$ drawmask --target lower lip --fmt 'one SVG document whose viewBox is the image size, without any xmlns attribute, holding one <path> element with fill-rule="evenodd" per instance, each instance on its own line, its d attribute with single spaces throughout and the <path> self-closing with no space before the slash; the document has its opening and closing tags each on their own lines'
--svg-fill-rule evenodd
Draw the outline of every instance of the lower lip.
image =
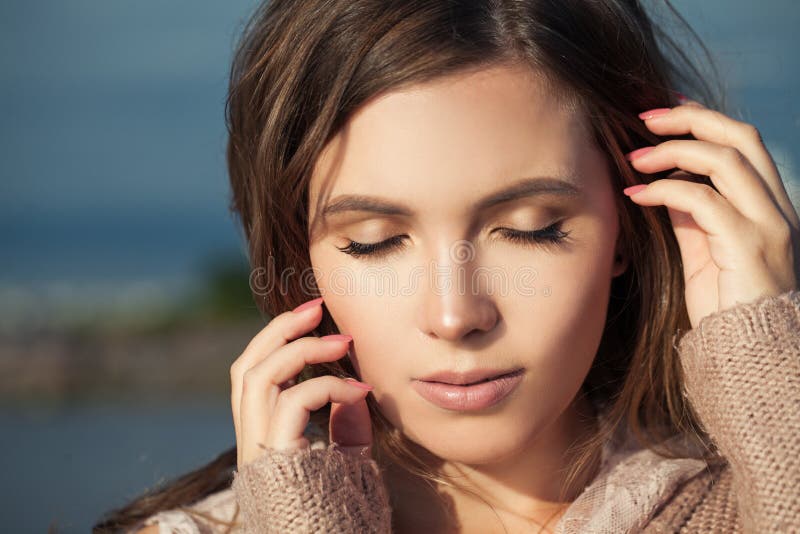
<svg viewBox="0 0 800 534">
<path fill-rule="evenodd" d="M 524 370 L 519 370 L 489 381 L 468 385 L 458 385 L 414 380 L 411 385 L 422 397 L 433 404 L 445 409 L 459 411 L 470 411 L 486 409 L 500 402 L 516 388 L 523 378 Z"/>
</svg>

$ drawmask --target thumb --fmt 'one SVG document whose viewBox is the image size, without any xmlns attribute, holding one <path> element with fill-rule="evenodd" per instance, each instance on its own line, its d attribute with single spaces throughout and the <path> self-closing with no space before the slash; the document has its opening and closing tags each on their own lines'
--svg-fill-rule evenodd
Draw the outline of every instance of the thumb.
<svg viewBox="0 0 800 534">
<path fill-rule="evenodd" d="M 332 402 L 329 421 L 329 437 L 331 442 L 335 442 L 340 450 L 346 454 L 355 457 L 367 457 L 371 456 L 372 436 L 372 425 L 365 397 L 351 404 Z"/>
</svg>

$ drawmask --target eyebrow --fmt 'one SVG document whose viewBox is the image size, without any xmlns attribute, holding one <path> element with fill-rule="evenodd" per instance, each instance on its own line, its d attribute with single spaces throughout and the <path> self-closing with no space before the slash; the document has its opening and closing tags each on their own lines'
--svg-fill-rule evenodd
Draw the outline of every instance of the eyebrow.
<svg viewBox="0 0 800 534">
<path fill-rule="evenodd" d="M 570 176 L 565 179 L 545 176 L 524 178 L 477 201 L 472 207 L 472 211 L 484 211 L 493 206 L 526 197 L 541 195 L 554 195 L 568 197 L 578 196 L 581 190 L 575 177 Z M 322 210 L 322 216 L 326 217 L 330 215 L 350 211 L 369 212 L 389 216 L 400 216 L 413 217 L 415 213 L 408 206 L 378 197 L 352 194 L 339 196 Z"/>
</svg>

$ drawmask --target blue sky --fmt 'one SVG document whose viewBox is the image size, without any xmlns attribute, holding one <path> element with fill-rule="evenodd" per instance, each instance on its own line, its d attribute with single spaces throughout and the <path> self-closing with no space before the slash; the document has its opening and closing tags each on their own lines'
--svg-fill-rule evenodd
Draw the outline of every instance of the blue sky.
<svg viewBox="0 0 800 534">
<path fill-rule="evenodd" d="M 0 3 L 0 188 L 0 235 L 5 253 L 0 266 L 0 287 L 43 285 L 51 282 L 97 284 L 104 281 L 187 279 L 206 255 L 215 251 L 242 251 L 241 241 L 227 210 L 228 188 L 225 174 L 223 107 L 227 69 L 236 33 L 255 2 L 251 0 L 205 1 L 21 0 Z M 674 2 L 714 52 L 743 118 L 758 125 L 779 163 L 790 165 L 800 159 L 796 138 L 800 124 L 797 101 L 800 73 L 794 50 L 799 49 L 800 8 L 796 2 L 781 0 L 762 2 L 723 0 L 696 2 L 684 0 Z"/>
</svg>

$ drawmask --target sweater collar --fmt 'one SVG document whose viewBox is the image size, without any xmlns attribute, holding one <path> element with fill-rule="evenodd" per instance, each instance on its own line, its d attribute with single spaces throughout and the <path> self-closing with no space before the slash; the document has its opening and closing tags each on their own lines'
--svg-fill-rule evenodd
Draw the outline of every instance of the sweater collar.
<svg viewBox="0 0 800 534">
<path fill-rule="evenodd" d="M 604 444 L 600 469 L 593 480 L 569 507 L 555 526 L 555 534 L 601 534 L 639 532 L 652 517 L 659 505 L 670 497 L 681 483 L 707 468 L 706 461 L 691 456 L 701 456 L 697 445 L 679 434 L 664 442 L 673 448 L 687 452 L 685 457 L 672 459 L 659 455 L 650 449 L 641 446 L 631 431 L 626 427 L 619 427 Z M 601 425 L 606 423 L 606 407 L 599 407 L 598 416 Z"/>
</svg>

